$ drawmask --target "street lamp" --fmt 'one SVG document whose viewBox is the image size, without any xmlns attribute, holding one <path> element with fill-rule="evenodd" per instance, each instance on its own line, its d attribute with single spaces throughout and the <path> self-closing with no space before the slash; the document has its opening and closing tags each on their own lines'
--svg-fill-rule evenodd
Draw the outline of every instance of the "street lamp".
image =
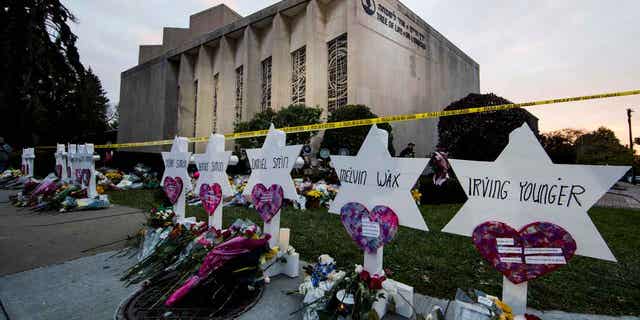
<svg viewBox="0 0 640 320">
<path fill-rule="evenodd" d="M 635 112 L 630 108 L 626 110 L 627 112 L 628 123 L 629 133 L 629 146 L 631 154 L 631 167 L 632 177 L 631 181 L 633 185 L 634 184 L 636 183 L 635 175 L 635 171 L 633 165 L 634 161 L 634 157 L 633 140 L 632 135 L 631 116 L 632 112 Z"/>
</svg>

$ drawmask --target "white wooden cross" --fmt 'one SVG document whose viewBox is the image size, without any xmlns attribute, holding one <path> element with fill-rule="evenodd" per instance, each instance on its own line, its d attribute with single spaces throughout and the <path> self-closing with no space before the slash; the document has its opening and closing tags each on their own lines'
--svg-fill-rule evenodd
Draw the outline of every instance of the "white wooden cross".
<svg viewBox="0 0 640 320">
<path fill-rule="evenodd" d="M 55 154 L 55 160 L 56 165 L 55 170 L 56 174 L 60 176 L 57 177 L 63 182 L 67 182 L 69 178 L 67 169 L 68 165 L 67 160 L 67 154 L 66 149 L 64 144 L 57 144 L 57 150 Z"/>
<path fill-rule="evenodd" d="M 34 175 L 34 170 L 35 152 L 34 148 L 24 148 L 22 154 L 22 166 L 23 174 L 24 174 L 28 177 L 33 177 Z"/>
</svg>

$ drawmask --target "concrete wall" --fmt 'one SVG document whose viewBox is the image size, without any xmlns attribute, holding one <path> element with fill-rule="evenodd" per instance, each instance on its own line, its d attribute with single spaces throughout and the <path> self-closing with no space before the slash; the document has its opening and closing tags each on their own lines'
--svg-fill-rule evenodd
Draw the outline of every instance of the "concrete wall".
<svg viewBox="0 0 640 320">
<path fill-rule="evenodd" d="M 153 136 L 207 136 L 213 129 L 213 78 L 217 73 L 219 80 L 217 120 L 215 127 L 221 133 L 232 132 L 235 119 L 236 81 L 236 68 L 244 66 L 243 120 L 251 119 L 260 108 L 262 70 L 261 62 L 268 57 L 272 57 L 272 107 L 276 110 L 291 103 L 291 52 L 306 45 L 306 104 L 323 108 L 326 117 L 328 94 L 328 63 L 327 42 L 347 32 L 348 42 L 348 104 L 366 104 L 378 115 L 405 114 L 441 110 L 451 102 L 479 90 L 479 65 L 396 0 L 377 0 L 375 10 L 367 10 L 365 2 L 345 0 L 286 0 L 241 20 L 233 12 L 206 10 L 191 17 L 191 34 L 184 29 L 165 28 L 167 45 L 174 45 L 174 49 L 123 74 L 121 107 L 129 109 L 129 123 L 123 120 L 121 141 L 141 140 Z M 409 142 L 416 142 L 417 154 L 421 156 L 432 151 L 437 142 L 436 119 L 394 124 L 395 147 L 398 152 Z M 167 74 L 173 75 L 174 91 L 180 88 L 180 100 L 162 100 L 164 108 L 152 113 L 164 113 L 163 117 L 172 119 L 173 126 L 155 127 L 145 124 L 143 129 L 130 129 L 134 119 L 147 122 L 142 113 L 149 113 L 151 106 L 157 104 L 158 97 L 139 97 L 144 94 L 166 96 L 170 87 Z M 220 20 L 229 19 L 234 22 L 208 34 L 206 30 Z M 198 101 L 195 105 L 195 80 L 198 84 Z M 204 144 L 196 147 L 196 151 L 204 151 Z M 194 39 L 191 35 L 203 33 Z M 165 78 L 156 78 L 160 73 Z M 143 84 L 149 80 L 148 88 Z"/>
<path fill-rule="evenodd" d="M 161 59 L 147 64 L 142 68 L 134 68 L 122 73 L 121 78 L 120 104 L 120 124 L 118 132 L 118 142 L 133 142 L 168 139 L 172 138 L 177 130 L 177 120 L 178 116 L 177 103 L 177 67 L 174 62 L 165 59 Z M 152 152 L 164 150 L 162 147 L 146 147 L 127 150 Z"/>
<path fill-rule="evenodd" d="M 359 1 L 348 3 L 348 25 L 349 103 L 366 105 L 379 115 L 408 114 L 442 110 L 448 104 L 469 94 L 479 92 L 479 67 L 476 63 L 429 26 L 420 20 L 413 21 L 402 12 L 405 6 L 394 0 L 377 0 L 376 12 L 370 16 Z M 394 144 L 398 153 L 410 142 L 416 143 L 416 155 L 423 156 L 432 151 L 437 143 L 437 120 L 433 119 L 393 124 Z M 425 48 L 421 47 L 397 33 L 398 19 L 403 20 L 406 27 L 400 28 L 406 32 L 413 28 L 417 32 L 410 32 L 412 37 L 422 33 Z M 396 18 L 394 23 L 388 18 L 385 24 L 380 21 L 379 16 L 382 12 L 382 6 Z"/>
<path fill-rule="evenodd" d="M 234 22 L 242 18 L 242 16 L 225 5 L 221 4 L 211 8 L 192 15 L 190 17 L 189 30 L 190 28 L 191 36 L 194 38 L 207 33 Z"/>
<path fill-rule="evenodd" d="M 139 49 L 139 53 L 138 64 L 142 64 L 150 60 L 163 54 L 164 52 L 164 47 L 161 45 L 140 45 Z"/>
<path fill-rule="evenodd" d="M 175 48 L 184 43 L 191 40 L 191 31 L 187 28 L 182 28 L 165 27 L 163 30 L 163 50 L 166 51 L 170 49 Z"/>
</svg>

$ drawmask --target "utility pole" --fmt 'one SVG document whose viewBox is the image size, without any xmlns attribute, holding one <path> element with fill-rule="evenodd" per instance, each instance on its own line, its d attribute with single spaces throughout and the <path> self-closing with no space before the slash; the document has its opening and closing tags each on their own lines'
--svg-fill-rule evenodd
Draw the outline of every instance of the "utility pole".
<svg viewBox="0 0 640 320">
<path fill-rule="evenodd" d="M 628 124 L 629 132 L 629 146 L 631 154 L 631 166 L 632 178 L 631 180 L 632 184 L 636 184 L 635 173 L 634 166 L 633 168 L 634 158 L 634 154 L 633 139 L 632 134 L 631 115 L 633 111 L 630 107 L 627 111 Z"/>
</svg>

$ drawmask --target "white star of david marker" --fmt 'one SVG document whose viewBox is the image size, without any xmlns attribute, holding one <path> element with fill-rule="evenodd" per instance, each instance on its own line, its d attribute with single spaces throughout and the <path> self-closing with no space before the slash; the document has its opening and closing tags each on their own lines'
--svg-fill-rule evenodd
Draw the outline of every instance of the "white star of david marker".
<svg viewBox="0 0 640 320">
<path fill-rule="evenodd" d="M 284 198 L 292 200 L 297 199 L 297 194 L 296 189 L 290 174 L 303 145 L 296 145 L 286 146 L 286 133 L 280 130 L 276 130 L 272 123 L 263 145 L 261 149 L 247 149 L 246 152 L 250 162 L 252 172 L 250 177 L 244 190 L 242 195 L 250 196 L 255 185 L 261 183 L 268 188 L 273 184 L 278 184 L 283 188 Z"/>
<path fill-rule="evenodd" d="M 200 175 L 195 189 L 196 193 L 200 193 L 200 186 L 203 184 L 211 184 L 218 183 L 221 187 L 222 195 L 225 197 L 234 195 L 233 194 L 226 171 L 229 161 L 231 155 L 231 151 L 225 151 L 225 137 L 220 134 L 212 134 L 210 137 L 204 154 L 195 154 L 194 159 Z"/>
<path fill-rule="evenodd" d="M 397 214 L 400 225 L 420 230 L 428 231 L 427 226 L 412 196 L 410 191 L 427 164 L 429 159 L 397 158 L 390 156 L 388 149 L 388 133 L 374 125 L 370 130 L 356 157 L 331 155 L 331 160 L 341 183 L 341 187 L 335 199 L 331 204 L 330 212 L 340 214 L 341 208 L 349 202 L 359 202 L 371 210 L 378 205 L 383 205 L 389 207 Z"/>
<path fill-rule="evenodd" d="M 530 223 L 538 221 L 550 222 L 560 226 L 569 232 L 577 244 L 576 254 L 611 261 L 616 261 L 613 254 L 589 217 L 586 211 L 630 168 L 623 166 L 606 166 L 553 164 L 529 127 L 526 124 L 510 133 L 509 143 L 494 162 L 472 161 L 450 159 L 450 163 L 468 197 L 467 202 L 444 228 L 443 232 L 471 236 L 476 226 L 488 221 L 500 221 L 518 229 Z"/>
<path fill-rule="evenodd" d="M 161 184 L 164 183 L 164 179 L 167 177 L 180 177 L 183 181 L 183 193 L 185 193 L 192 188 L 191 180 L 188 175 L 187 169 L 191 154 L 188 150 L 188 139 L 183 137 L 179 137 L 175 136 L 170 152 L 162 152 L 163 161 L 165 162 L 165 168 L 163 176 L 161 180 Z"/>
</svg>

